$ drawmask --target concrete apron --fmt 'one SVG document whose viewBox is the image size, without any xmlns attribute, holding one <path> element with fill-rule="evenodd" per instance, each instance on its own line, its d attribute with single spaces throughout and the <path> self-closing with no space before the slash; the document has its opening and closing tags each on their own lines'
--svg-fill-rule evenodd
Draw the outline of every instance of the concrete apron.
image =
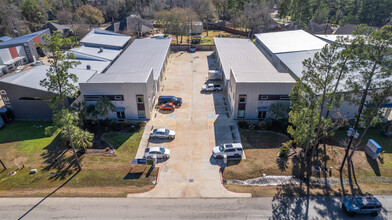
<svg viewBox="0 0 392 220">
<path fill-rule="evenodd" d="M 250 193 L 237 193 L 229 191 L 223 186 L 220 169 L 212 155 L 212 148 L 215 144 L 214 124 L 218 116 L 214 108 L 214 99 L 212 94 L 204 94 L 200 93 L 201 86 L 204 84 L 208 73 L 208 67 L 207 56 L 213 52 L 198 52 L 194 54 L 180 52 L 172 54 L 169 60 L 167 71 L 164 76 L 164 90 L 158 95 L 171 95 L 183 97 L 183 105 L 170 114 L 157 113 L 155 118 L 155 111 L 152 119 L 147 124 L 145 131 L 146 134 L 152 128 L 165 127 L 176 131 L 176 139 L 171 142 L 164 142 L 161 146 L 171 149 L 171 155 L 170 159 L 160 165 L 157 184 L 154 189 L 146 193 L 134 194 L 128 194 L 128 197 L 144 197 L 177 198 L 189 197 L 202 198 L 239 197 L 251 197 Z M 146 144 L 145 139 L 148 135 L 144 134 L 142 142 L 137 154 L 139 157 L 144 150 Z M 214 117 L 207 117 L 213 113 Z"/>
</svg>

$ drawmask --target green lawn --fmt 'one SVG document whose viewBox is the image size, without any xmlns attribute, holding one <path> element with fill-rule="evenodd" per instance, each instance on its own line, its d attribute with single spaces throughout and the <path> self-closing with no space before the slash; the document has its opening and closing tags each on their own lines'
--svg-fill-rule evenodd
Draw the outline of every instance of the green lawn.
<svg viewBox="0 0 392 220">
<path fill-rule="evenodd" d="M 385 149 L 385 153 L 392 153 L 392 137 L 386 137 L 381 134 L 382 128 L 369 128 L 369 129 L 364 137 L 362 143 L 364 147 L 367 143 L 369 139 L 373 139 L 381 146 L 384 151 Z M 337 139 L 347 138 L 346 137 L 346 130 L 337 130 L 334 137 Z M 359 134 L 361 135 L 363 131 L 364 130 L 359 130 Z"/>
<path fill-rule="evenodd" d="M 75 175 L 77 170 L 74 157 L 71 150 L 67 149 L 62 141 L 54 135 L 50 137 L 44 137 L 44 128 L 51 123 L 43 122 L 14 122 L 6 126 L 1 132 L 1 137 L 4 143 L 0 143 L 0 157 L 6 165 L 8 169 L 0 173 L 0 196 L 43 196 L 48 194 L 71 178 L 73 178 L 55 195 L 64 196 L 124 196 L 128 193 L 145 191 L 151 189 L 152 185 L 152 181 L 156 179 L 157 173 L 157 169 L 151 170 L 149 166 L 137 166 L 131 169 L 131 158 L 134 158 L 143 132 L 143 128 L 136 132 L 127 132 L 123 133 L 117 132 L 108 132 L 103 135 L 115 148 L 117 156 L 87 155 L 80 156 L 82 171 Z M 7 177 L 6 174 L 14 170 L 18 171 L 15 176 Z M 30 167 L 39 170 L 36 174 L 29 174 Z M 16 170 L 16 164 L 19 164 L 20 168 L 24 165 L 23 169 Z M 38 128 L 31 127 L 37 124 L 44 125 Z M 23 138 L 23 134 L 26 134 L 26 138 Z"/>
<path fill-rule="evenodd" d="M 0 143 L 5 142 L 17 141 L 21 141 L 33 139 L 43 139 L 48 137 L 45 134 L 45 127 L 49 126 L 53 123 L 49 122 L 43 122 L 31 121 L 27 122 L 15 121 L 10 123 L 9 124 L 8 122 L 4 128 L 0 130 Z"/>
</svg>

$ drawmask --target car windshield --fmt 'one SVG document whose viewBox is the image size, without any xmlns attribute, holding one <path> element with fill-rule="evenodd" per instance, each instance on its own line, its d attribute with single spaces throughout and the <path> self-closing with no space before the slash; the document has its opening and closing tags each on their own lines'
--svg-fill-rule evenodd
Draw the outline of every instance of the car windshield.
<svg viewBox="0 0 392 220">
<path fill-rule="evenodd" d="M 157 129 L 155 129 L 154 128 L 153 133 L 156 133 L 157 131 Z"/>
<path fill-rule="evenodd" d="M 219 148 L 220 152 L 223 152 L 224 150 L 224 149 L 223 145 L 220 145 Z"/>
<path fill-rule="evenodd" d="M 160 152 L 163 153 L 165 153 L 165 149 L 164 148 L 160 148 Z"/>
<path fill-rule="evenodd" d="M 166 129 L 165 128 L 165 133 L 168 134 L 169 134 L 170 130 Z"/>
</svg>

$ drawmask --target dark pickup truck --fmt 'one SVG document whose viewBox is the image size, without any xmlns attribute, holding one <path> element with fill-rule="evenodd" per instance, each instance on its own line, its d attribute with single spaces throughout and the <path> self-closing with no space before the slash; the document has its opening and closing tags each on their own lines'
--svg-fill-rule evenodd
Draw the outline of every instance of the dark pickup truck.
<svg viewBox="0 0 392 220">
<path fill-rule="evenodd" d="M 158 104 L 172 103 L 177 106 L 181 106 L 182 104 L 182 98 L 173 96 L 160 96 L 158 99 Z"/>
</svg>

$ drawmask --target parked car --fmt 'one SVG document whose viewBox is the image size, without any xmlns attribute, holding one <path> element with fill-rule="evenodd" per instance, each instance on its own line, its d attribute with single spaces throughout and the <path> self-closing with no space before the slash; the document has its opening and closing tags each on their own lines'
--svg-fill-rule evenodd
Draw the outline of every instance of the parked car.
<svg viewBox="0 0 392 220">
<path fill-rule="evenodd" d="M 163 128 L 159 128 L 151 130 L 150 137 L 153 138 L 163 138 L 174 139 L 175 137 L 175 131 Z"/>
<path fill-rule="evenodd" d="M 172 103 L 164 103 L 166 104 L 162 104 L 160 107 L 160 110 L 165 111 L 174 111 L 175 109 L 175 105 Z"/>
<path fill-rule="evenodd" d="M 170 156 L 170 150 L 165 148 L 159 147 L 150 147 L 145 149 L 144 157 L 148 159 L 152 159 L 155 155 L 157 159 L 168 159 Z"/>
<path fill-rule="evenodd" d="M 382 208 L 382 204 L 375 197 L 371 196 L 360 196 L 356 197 L 350 197 L 342 200 L 342 209 L 347 212 L 348 216 L 353 216 L 357 214 L 369 214 L 372 216 L 376 216 L 380 213 Z"/>
<path fill-rule="evenodd" d="M 217 85 L 210 83 L 204 86 L 202 86 L 202 91 L 205 92 L 221 91 L 222 91 L 222 89 L 221 85 L 217 84 Z"/>
<path fill-rule="evenodd" d="M 160 96 L 158 99 L 158 104 L 172 103 L 177 106 L 181 106 L 182 104 L 182 98 L 173 96 Z"/>
<path fill-rule="evenodd" d="M 214 147 L 212 153 L 214 158 L 223 158 L 224 153 L 225 154 L 229 157 L 229 156 L 233 156 L 238 157 L 242 156 L 243 150 L 242 144 L 240 143 L 230 143 L 228 144 L 224 144 L 217 146 Z"/>
<path fill-rule="evenodd" d="M 30 65 L 33 66 L 37 66 L 44 65 L 44 62 L 42 61 L 38 61 L 34 62 Z"/>
</svg>

